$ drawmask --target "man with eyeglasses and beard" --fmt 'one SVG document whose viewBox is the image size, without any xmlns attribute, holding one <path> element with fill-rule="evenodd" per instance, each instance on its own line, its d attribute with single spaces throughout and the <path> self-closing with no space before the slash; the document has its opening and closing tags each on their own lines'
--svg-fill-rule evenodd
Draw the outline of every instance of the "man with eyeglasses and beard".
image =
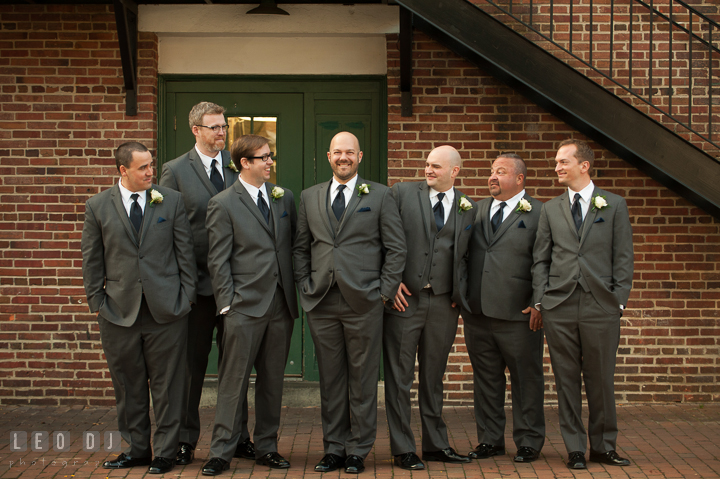
<svg viewBox="0 0 720 479">
<path fill-rule="evenodd" d="M 222 345 L 222 317 L 216 314 L 217 310 L 207 263 L 209 245 L 206 224 L 208 204 L 211 198 L 236 182 L 239 170 L 231 161 L 230 153 L 224 150 L 228 126 L 224 116 L 225 109 L 221 106 L 210 102 L 199 102 L 189 112 L 189 125 L 196 140 L 195 146 L 188 152 L 164 165 L 159 184 L 181 192 L 192 231 L 198 274 L 197 301 L 189 315 L 184 397 L 179 450 L 176 460 L 177 465 L 191 464 L 200 433 L 199 407 L 208 358 L 212 345 L 213 332 L 217 327 L 217 345 Z M 247 400 L 243 405 L 242 434 L 234 457 L 255 459 L 255 451 L 247 427 Z M 222 348 L 219 348 L 219 363 L 222 355 Z"/>
</svg>

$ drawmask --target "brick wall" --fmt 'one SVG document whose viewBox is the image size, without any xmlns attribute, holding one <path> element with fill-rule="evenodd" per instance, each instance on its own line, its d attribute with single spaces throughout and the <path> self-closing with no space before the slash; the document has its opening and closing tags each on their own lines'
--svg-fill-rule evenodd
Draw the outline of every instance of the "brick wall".
<svg viewBox="0 0 720 479">
<path fill-rule="evenodd" d="M 623 322 L 616 374 L 616 394 L 619 401 L 687 401 L 708 402 L 720 400 L 720 222 L 594 143 L 596 155 L 594 182 L 600 187 L 621 195 L 628 201 L 634 233 L 635 271 L 633 290 Z M 474 199 L 488 197 L 487 178 L 491 161 L 502 151 L 516 151 L 526 160 L 529 168 L 527 187 L 530 194 L 544 201 L 563 192 L 555 180 L 554 161 L 557 143 L 568 137 L 584 138 L 580 134 L 509 88 L 422 34 L 415 31 L 413 50 L 413 117 L 400 117 L 398 40 L 396 35 L 388 35 L 389 182 L 422 180 L 424 159 L 434 146 L 449 144 L 459 149 L 464 160 L 459 187 Z M 446 401 L 469 404 L 472 400 L 472 376 L 461 327 L 446 372 Z M 545 355 L 547 401 L 557 400 L 547 351 Z"/>
<path fill-rule="evenodd" d="M 112 386 L 101 349 L 95 315 L 89 314 L 82 284 L 80 242 L 85 200 L 113 183 L 117 176 L 112 150 L 124 141 L 137 139 L 155 151 L 157 134 L 157 37 L 153 34 L 141 34 L 138 49 L 138 116 L 127 117 L 113 10 L 111 6 L 0 6 L 0 404 L 114 405 Z"/>
</svg>

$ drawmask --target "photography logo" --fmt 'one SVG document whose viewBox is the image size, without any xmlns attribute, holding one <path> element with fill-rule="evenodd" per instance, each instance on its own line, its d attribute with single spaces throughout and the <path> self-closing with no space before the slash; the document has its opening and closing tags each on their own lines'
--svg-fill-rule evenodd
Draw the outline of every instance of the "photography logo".
<svg viewBox="0 0 720 479">
<path fill-rule="evenodd" d="M 29 449 L 33 452 L 47 452 L 51 449 L 56 452 L 65 452 L 70 451 L 72 443 L 71 435 L 69 431 L 54 431 L 51 433 L 47 431 L 34 431 L 29 433 L 26 431 L 11 431 L 10 436 L 10 452 L 25 452 Z M 101 450 L 108 452 L 119 452 L 121 449 L 121 437 L 119 431 L 107 431 L 103 433 L 99 431 L 84 431 L 82 434 L 82 442 L 81 447 L 83 452 L 95 452 Z"/>
</svg>

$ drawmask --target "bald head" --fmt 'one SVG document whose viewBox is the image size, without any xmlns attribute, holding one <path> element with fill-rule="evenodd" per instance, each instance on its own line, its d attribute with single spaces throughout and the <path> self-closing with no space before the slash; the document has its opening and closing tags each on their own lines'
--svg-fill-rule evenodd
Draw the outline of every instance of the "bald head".
<svg viewBox="0 0 720 479">
<path fill-rule="evenodd" d="M 440 192 L 444 192 L 453 187 L 455 179 L 460 170 L 462 160 L 457 150 L 449 145 L 443 145 L 432 150 L 428 156 L 426 162 L 425 173 L 427 184 L 431 187 Z"/>
<path fill-rule="evenodd" d="M 327 156 L 335 177 L 339 183 L 346 183 L 356 175 L 359 165 L 362 160 L 363 153 L 360 151 L 359 142 L 356 136 L 349 132 L 340 132 L 333 137 Z"/>
</svg>

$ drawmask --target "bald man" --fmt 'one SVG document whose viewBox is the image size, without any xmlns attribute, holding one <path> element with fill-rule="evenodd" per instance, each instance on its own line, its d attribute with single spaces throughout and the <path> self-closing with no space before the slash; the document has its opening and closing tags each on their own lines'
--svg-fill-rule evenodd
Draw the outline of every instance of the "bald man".
<svg viewBox="0 0 720 479">
<path fill-rule="evenodd" d="M 405 263 L 406 248 L 397 207 L 390 189 L 383 185 L 361 179 L 357 173 L 363 155 L 356 137 L 348 132 L 340 132 L 332 139 L 328 159 L 333 172 L 333 179 L 302 191 L 300 200 L 296 240 L 293 248 L 295 273 L 301 305 L 306 312 L 319 367 L 324 451 L 325 455 L 315 468 L 316 472 L 328 472 L 343 467 L 347 473 L 357 474 L 365 469 L 364 460 L 374 444 L 377 425 L 377 384 L 381 351 L 383 304 L 395 297 Z"/>
<path fill-rule="evenodd" d="M 419 389 L 418 394 L 422 426 L 422 452 L 424 460 L 455 463 L 470 462 L 469 457 L 458 455 L 449 443 L 446 426 L 442 418 L 443 396 L 443 378 L 450 350 L 455 339 L 462 296 L 460 292 L 464 275 L 464 262 L 477 210 L 474 202 L 453 187 L 461 166 L 461 156 L 452 146 L 439 146 L 428 155 L 425 168 L 425 182 L 397 183 L 391 189 L 401 215 L 405 237 L 409 239 L 406 267 L 392 306 L 385 309 L 383 345 L 384 355 L 386 408 L 390 433 L 391 449 L 396 466 L 409 470 L 420 470 L 426 467 L 417 455 L 415 442 L 410 423 L 411 415 L 410 392 L 414 378 L 416 351 L 419 365 Z"/>
</svg>

